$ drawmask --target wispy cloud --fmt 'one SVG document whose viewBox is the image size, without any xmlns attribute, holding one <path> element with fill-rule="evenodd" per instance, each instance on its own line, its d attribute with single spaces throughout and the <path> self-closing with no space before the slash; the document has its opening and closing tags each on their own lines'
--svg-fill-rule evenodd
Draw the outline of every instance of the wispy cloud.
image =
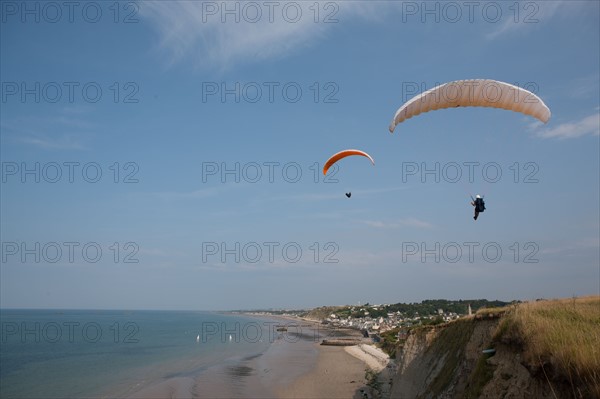
<svg viewBox="0 0 600 399">
<path fill-rule="evenodd" d="M 582 99 L 589 98 L 595 95 L 600 91 L 599 77 L 597 72 L 586 76 L 574 79 L 568 83 L 568 85 L 564 90 L 572 97 L 578 99 Z"/>
<path fill-rule="evenodd" d="M 138 253 L 141 255 L 156 256 L 163 257 L 172 256 L 166 251 L 162 249 L 156 248 L 151 248 L 140 247 Z"/>
<path fill-rule="evenodd" d="M 91 135 L 90 131 L 94 129 L 94 125 L 81 117 L 90 110 L 83 107 L 66 107 L 51 116 L 43 117 L 37 117 L 17 118 L 2 122 L 0 126 L 6 137 L 13 141 L 46 150 L 83 150 L 87 148 L 85 144 L 87 138 Z"/>
<path fill-rule="evenodd" d="M 293 195 L 277 196 L 271 197 L 268 199 L 275 201 L 287 201 L 291 200 L 296 201 L 323 201 L 339 199 L 341 194 L 327 194 L 307 193 L 304 194 Z"/>
<path fill-rule="evenodd" d="M 172 191 L 156 192 L 151 194 L 157 197 L 160 199 L 169 201 L 176 200 L 180 200 L 201 199 L 214 196 L 218 194 L 218 189 L 214 187 L 210 187 L 210 188 L 194 190 L 195 191 L 181 192 Z"/>
<path fill-rule="evenodd" d="M 346 219 L 351 218 L 356 220 L 360 214 L 369 214 L 373 211 L 369 209 L 358 209 L 354 208 L 352 209 L 341 210 L 327 209 L 326 211 L 313 213 L 309 215 L 292 215 L 292 217 L 297 218 L 301 218 L 303 219 L 307 217 L 314 219 L 332 220 L 339 219 Z M 340 196 L 337 197 L 339 200 Z"/>
<path fill-rule="evenodd" d="M 188 59 L 200 67 L 227 69 L 236 64 L 253 62 L 282 57 L 310 45 L 324 36 L 326 31 L 334 27 L 337 21 L 357 17 L 364 19 L 374 19 L 376 14 L 381 15 L 381 2 L 376 10 L 373 4 L 361 2 L 317 2 L 276 2 L 270 3 L 233 1 L 229 2 L 163 1 L 147 1 L 141 8 L 141 15 L 151 21 L 159 32 L 161 49 L 170 54 L 169 65 Z"/>
<path fill-rule="evenodd" d="M 545 129 L 541 127 L 544 126 L 537 122 L 530 125 L 530 128 L 536 136 L 545 139 L 571 139 L 589 135 L 594 136 L 600 135 L 600 112 L 597 112 L 578 121 L 570 122 L 561 124 L 553 128 Z"/>
<path fill-rule="evenodd" d="M 384 229 L 394 229 L 406 227 L 418 228 L 427 229 L 435 227 L 431 223 L 411 217 L 411 218 L 402 219 L 395 221 L 364 221 L 364 223 L 372 227 Z"/>
<path fill-rule="evenodd" d="M 559 9 L 562 14 L 567 11 L 572 11 L 580 6 L 575 2 L 560 0 L 555 1 L 533 2 L 527 2 L 515 3 L 508 12 L 504 13 L 503 20 L 494 30 L 485 35 L 486 39 L 493 40 L 499 37 L 517 32 L 522 30 L 534 28 L 541 23 L 545 23 L 558 13 Z"/>
<path fill-rule="evenodd" d="M 269 197 L 268 200 L 277 201 L 288 200 L 299 201 L 319 201 L 338 200 L 345 195 L 341 193 L 309 193 L 293 195 L 277 196 Z M 354 197 L 358 196 L 363 197 L 371 196 L 381 194 L 403 190 L 409 188 L 405 186 L 398 187 L 394 187 L 374 189 L 358 190 L 352 191 L 351 194 Z"/>
<path fill-rule="evenodd" d="M 540 252 L 541 255 L 550 255 L 565 254 L 587 250 L 592 249 L 596 250 L 600 248 L 600 242 L 598 237 L 587 237 L 589 238 L 584 238 L 577 241 L 562 243 L 561 245 L 553 247 L 541 249 Z"/>
<path fill-rule="evenodd" d="M 47 137 L 36 136 L 38 137 L 31 136 L 27 137 L 23 137 L 19 139 L 22 143 L 29 144 L 36 146 L 43 149 L 60 150 L 81 150 L 85 148 L 81 142 L 80 137 L 72 135 L 65 134 L 58 137 Z"/>
<path fill-rule="evenodd" d="M 79 115 L 89 113 L 92 109 L 90 106 L 86 105 L 68 105 L 70 106 L 65 106 L 61 109 L 62 114 L 71 115 Z"/>
</svg>

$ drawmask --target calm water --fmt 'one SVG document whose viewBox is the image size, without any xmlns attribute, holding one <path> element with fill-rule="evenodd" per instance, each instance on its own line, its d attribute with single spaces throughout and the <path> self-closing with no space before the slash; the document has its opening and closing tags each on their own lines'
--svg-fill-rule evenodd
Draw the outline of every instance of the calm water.
<svg viewBox="0 0 600 399">
<path fill-rule="evenodd" d="M 0 397 L 39 398 L 125 396 L 162 379 L 177 376 L 196 375 L 215 365 L 231 363 L 265 352 L 272 340 L 274 322 L 241 316 L 199 312 L 150 311 L 0 310 L 1 333 L 0 360 Z"/>
</svg>

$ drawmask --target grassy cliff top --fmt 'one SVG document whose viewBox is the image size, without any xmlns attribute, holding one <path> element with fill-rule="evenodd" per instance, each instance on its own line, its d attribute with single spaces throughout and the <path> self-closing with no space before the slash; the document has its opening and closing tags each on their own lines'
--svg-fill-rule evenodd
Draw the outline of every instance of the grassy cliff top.
<svg viewBox="0 0 600 399">
<path fill-rule="evenodd" d="M 524 359 L 531 367 L 540 369 L 552 379 L 559 378 L 569 382 L 573 387 L 582 386 L 591 394 L 600 398 L 600 296 L 540 301 L 522 303 L 511 308 L 504 313 L 494 337 L 495 341 L 519 346 L 523 353 Z"/>
</svg>

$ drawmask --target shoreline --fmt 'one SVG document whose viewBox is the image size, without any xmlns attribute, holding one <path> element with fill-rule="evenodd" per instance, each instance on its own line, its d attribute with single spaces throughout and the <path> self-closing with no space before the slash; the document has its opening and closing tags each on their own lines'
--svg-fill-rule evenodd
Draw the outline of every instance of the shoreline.
<svg viewBox="0 0 600 399">
<path fill-rule="evenodd" d="M 276 391 L 279 399 L 301 398 L 363 398 L 363 392 L 370 392 L 370 388 L 366 384 L 366 370 L 365 363 L 347 353 L 342 347 L 326 346 L 320 346 L 318 358 L 313 368 L 290 384 Z"/>
<path fill-rule="evenodd" d="M 318 333 L 325 333 L 325 335 L 313 334 L 318 337 L 311 345 L 318 351 L 318 356 L 311 369 L 297 378 L 291 383 L 276 389 L 277 398 L 283 399 L 296 398 L 354 398 L 359 399 L 372 398 L 374 393 L 368 382 L 369 375 L 375 375 L 385 370 L 390 363 L 389 356 L 379 349 L 372 345 L 364 343 L 350 346 L 330 346 L 321 344 L 322 338 L 345 339 L 359 339 L 363 338 L 359 331 L 351 328 L 343 329 L 324 326 L 318 321 L 304 318 L 284 316 L 274 316 L 274 318 L 297 323 L 301 326 L 316 329 Z M 300 324 L 299 321 L 303 322 L 308 324 Z"/>
<path fill-rule="evenodd" d="M 389 366 L 390 360 L 389 356 L 380 350 L 370 345 L 362 344 L 357 345 L 344 347 L 345 351 L 349 354 L 359 359 L 369 366 L 373 370 L 376 372 L 380 372 Z"/>
<path fill-rule="evenodd" d="M 371 388 L 367 386 L 368 369 L 378 373 L 386 367 L 386 355 L 369 345 L 350 346 L 346 347 L 321 345 L 322 339 L 331 336 L 337 338 L 347 337 L 356 338 L 360 333 L 354 329 L 344 330 L 331 328 L 313 320 L 280 316 L 272 316 L 268 320 L 285 322 L 286 331 L 277 333 L 276 337 L 264 351 L 254 356 L 234 360 L 208 368 L 197 374 L 173 376 L 159 380 L 127 396 L 132 399 L 151 398 L 263 398 L 359 398 L 372 397 Z M 266 319 L 264 315 L 248 315 L 248 316 Z"/>
</svg>

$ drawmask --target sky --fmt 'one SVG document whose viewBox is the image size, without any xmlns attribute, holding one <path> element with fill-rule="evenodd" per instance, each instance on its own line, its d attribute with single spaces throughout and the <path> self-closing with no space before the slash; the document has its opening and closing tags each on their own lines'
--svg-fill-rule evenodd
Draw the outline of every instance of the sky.
<svg viewBox="0 0 600 399">
<path fill-rule="evenodd" d="M 262 2 L 42 2 L 0 1 L 0 71 L 1 75 L 0 154 L 2 160 L 0 299 L 1 308 L 158 309 L 207 310 L 274 308 L 294 309 L 343 304 L 415 302 L 430 298 L 523 300 L 600 294 L 600 81 L 600 3 L 589 1 L 453 2 L 334 1 Z M 535 93 L 553 112 L 547 124 L 520 113 L 487 107 L 434 110 L 402 122 L 391 135 L 387 128 L 397 109 L 410 98 L 445 82 L 475 78 L 503 81 Z M 372 155 L 376 165 L 361 157 L 344 158 L 324 177 L 320 169 L 332 154 L 345 149 L 360 149 Z M 474 222 L 470 195 L 484 194 L 487 210 Z"/>
</svg>

